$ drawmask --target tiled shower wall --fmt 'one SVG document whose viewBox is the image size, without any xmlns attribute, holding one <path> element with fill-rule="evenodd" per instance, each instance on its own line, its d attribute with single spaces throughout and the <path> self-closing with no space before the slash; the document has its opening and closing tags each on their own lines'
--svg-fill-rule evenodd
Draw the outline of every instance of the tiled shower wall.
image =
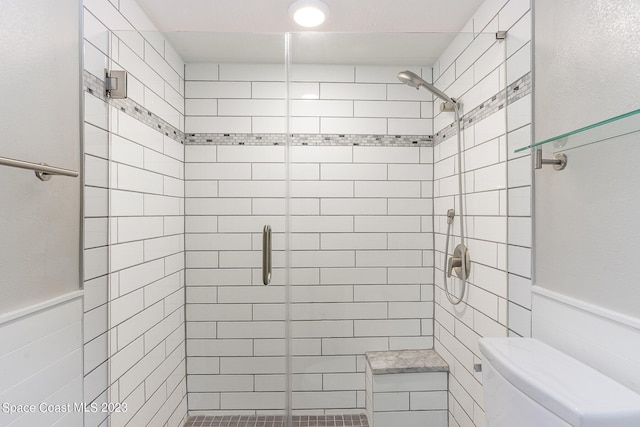
<svg viewBox="0 0 640 427">
<path fill-rule="evenodd" d="M 531 95 L 530 70 L 531 13 L 529 0 L 486 1 L 462 31 L 491 33 L 500 30 L 508 30 L 505 42 L 481 35 L 460 35 L 434 65 L 434 79 L 436 86 L 462 101 L 464 113 L 481 113 L 482 120 L 464 121 L 463 140 L 463 156 L 465 227 L 472 265 L 466 296 L 460 305 L 454 307 L 447 301 L 443 287 L 443 271 L 447 208 L 455 207 L 458 213 L 456 136 L 447 135 L 434 149 L 435 305 L 435 348 L 450 365 L 449 390 L 449 426 L 484 426 L 484 420 L 481 373 L 474 372 L 474 364 L 480 363 L 479 337 L 515 335 L 530 336 L 530 322 L 531 180 L 531 160 L 527 152 L 524 156 L 514 154 L 515 149 L 529 144 L 531 139 Z M 436 135 L 449 132 L 450 118 L 440 114 L 433 119 Z M 454 236 L 459 232 L 457 217 L 454 223 Z M 459 294 L 461 288 L 454 284 L 454 293 Z M 480 112 L 489 106 L 494 108 L 487 113 Z"/>
<path fill-rule="evenodd" d="M 122 0 L 117 7 L 105 0 L 86 1 L 85 69 L 99 80 L 111 47 L 112 60 L 132 73 L 131 104 L 108 106 L 101 97 L 86 93 L 87 182 L 85 338 L 86 363 L 85 400 L 107 400 L 106 344 L 111 342 L 116 374 L 111 402 L 128 396 L 140 411 L 112 416 L 116 425 L 155 422 L 177 425 L 186 409 L 181 346 L 180 291 L 173 287 L 181 275 L 181 232 L 177 217 L 187 214 L 187 299 L 190 409 L 194 412 L 261 412 L 283 407 L 284 342 L 282 273 L 284 238 L 284 155 L 282 134 L 285 130 L 283 67 L 194 64 L 187 67 L 186 132 L 198 145 L 186 146 L 186 211 L 182 205 L 173 160 L 182 160 L 171 134 L 182 129 L 180 61 L 156 34 L 148 33 L 149 23 L 133 2 Z M 452 122 L 449 113 L 432 118 L 433 105 L 426 93 L 396 83 L 397 67 L 299 66 L 293 74 L 291 172 L 291 247 L 294 354 L 294 407 L 301 411 L 321 412 L 324 408 L 341 412 L 364 406 L 364 351 L 391 348 L 431 347 L 433 340 L 433 226 L 436 246 L 442 252 L 445 207 L 453 204 L 454 139 L 450 138 L 434 149 L 418 136 L 430 135 Z M 528 157 L 516 158 L 513 149 L 529 142 L 530 102 L 526 95 L 509 104 L 509 115 L 499 110 L 465 132 L 468 225 L 474 270 L 467 310 L 457 311 L 442 301 L 440 269 L 436 270 L 435 346 L 453 367 L 450 382 L 451 425 L 483 425 L 480 375 L 472 376 L 478 337 L 504 334 L 507 315 L 512 333 L 528 335 L 529 271 L 530 178 Z M 528 0 L 486 2 L 465 30 L 510 30 L 506 44 L 457 39 L 435 67 L 436 84 L 464 101 L 466 113 L 530 71 Z M 273 222 L 276 254 L 272 288 L 260 286 L 260 233 L 266 219 Z M 111 277 L 114 313 L 127 312 L 128 321 L 108 327 L 107 287 Z M 147 296 L 162 286 L 167 293 L 157 304 L 146 306 Z M 108 180 L 108 138 L 112 138 L 113 167 Z M 152 167 L 146 154 L 161 158 L 162 169 Z M 135 278 L 133 288 L 121 285 L 128 272 Z M 99 425 L 104 419 L 88 417 L 88 425 Z M 174 362 L 178 364 L 171 377 L 165 376 Z M 435 253 L 436 266 L 442 264 L 441 252 Z M 436 182 L 432 183 L 434 154 Z M 429 66 L 422 75 L 430 80 Z M 373 147 L 385 143 L 396 147 Z"/>
<path fill-rule="evenodd" d="M 183 124 L 184 64 L 168 43 L 157 33 L 135 1 L 86 0 L 84 4 L 85 206 L 85 321 L 84 325 L 85 377 L 85 402 L 111 402 L 116 410 L 110 415 L 101 411 L 84 413 L 86 426 L 108 425 L 115 426 L 179 426 L 186 415 L 186 379 L 184 333 L 184 215 L 183 144 L 179 139 Z M 128 70 L 128 100 L 110 100 L 104 96 L 104 68 Z"/>
<path fill-rule="evenodd" d="M 291 186 L 285 187 L 285 135 L 276 133 L 284 130 L 284 95 L 283 68 L 279 66 L 214 64 L 191 64 L 187 66 L 186 227 L 187 275 L 187 339 L 189 404 L 190 413 L 243 413 L 281 411 L 284 406 L 284 259 L 285 195 L 290 192 L 290 266 L 293 366 L 293 408 L 297 413 L 362 412 L 364 408 L 364 351 L 433 347 L 432 224 L 432 148 L 423 136 L 431 134 L 431 96 L 399 84 L 396 79 L 397 67 L 305 66 L 293 72 L 292 128 L 295 133 L 289 153 Z M 274 231 L 274 280 L 267 288 L 261 284 L 262 228 L 269 223 Z M 422 136 L 396 138 L 394 132 Z M 320 99 L 295 101 L 308 94 Z M 266 76 L 277 81 L 255 81 Z"/>
<path fill-rule="evenodd" d="M 294 64 L 291 68 L 290 87 L 291 110 L 290 133 L 299 134 L 419 135 L 432 135 L 432 97 L 428 92 L 416 90 L 398 82 L 396 75 L 400 70 L 409 69 L 431 82 L 431 67 L 402 67 Z M 285 101 L 285 66 L 278 64 L 186 64 L 186 132 L 198 134 L 262 134 L 285 133 L 286 106 Z"/>
</svg>

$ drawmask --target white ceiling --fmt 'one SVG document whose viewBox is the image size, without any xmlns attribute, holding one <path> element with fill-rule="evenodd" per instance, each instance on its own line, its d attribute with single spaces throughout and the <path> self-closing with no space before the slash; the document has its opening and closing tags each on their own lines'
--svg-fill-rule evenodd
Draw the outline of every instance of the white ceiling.
<svg viewBox="0 0 640 427">
<path fill-rule="evenodd" d="M 452 39 L 452 34 L 459 32 L 484 0 L 324 0 L 331 12 L 325 23 L 313 30 L 313 34 L 293 34 L 293 49 L 294 61 L 303 62 L 333 63 L 423 64 L 431 65 Z M 186 62 L 283 62 L 283 33 L 305 31 L 289 19 L 288 7 L 294 0 L 137 0 L 156 27 L 165 34 Z M 394 34 L 387 33 L 441 33 L 432 35 Z M 328 35 L 325 33 L 362 33 Z"/>
<path fill-rule="evenodd" d="M 317 31 L 338 32 L 457 32 L 462 28 L 484 0 L 324 0 L 330 10 L 330 14 L 326 22 L 316 29 Z M 303 30 L 289 19 L 288 7 L 294 0 L 138 0 L 138 2 L 162 32 L 182 31 L 211 32 L 293 32 Z"/>
<path fill-rule="evenodd" d="M 432 65 L 447 46 L 452 42 L 455 35 L 448 33 L 427 34 L 421 33 L 300 33 L 292 35 L 290 53 L 292 64 L 325 64 Z M 164 34 L 187 63 L 200 62 L 239 63 L 285 63 L 285 40 L 283 34 L 227 33 L 199 33 L 178 32 Z"/>
</svg>

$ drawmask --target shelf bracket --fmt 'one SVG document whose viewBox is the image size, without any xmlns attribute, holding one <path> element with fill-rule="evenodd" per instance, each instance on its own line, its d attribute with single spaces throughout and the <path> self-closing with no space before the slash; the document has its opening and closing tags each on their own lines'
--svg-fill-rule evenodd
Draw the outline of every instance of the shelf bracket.
<svg viewBox="0 0 640 427">
<path fill-rule="evenodd" d="M 558 171 L 562 170 L 566 167 L 567 163 L 567 157 L 564 153 L 556 154 L 553 159 L 543 159 L 542 149 L 538 148 L 535 152 L 535 169 L 541 169 L 543 165 L 547 165 L 548 164 L 553 165 L 554 169 Z"/>
</svg>

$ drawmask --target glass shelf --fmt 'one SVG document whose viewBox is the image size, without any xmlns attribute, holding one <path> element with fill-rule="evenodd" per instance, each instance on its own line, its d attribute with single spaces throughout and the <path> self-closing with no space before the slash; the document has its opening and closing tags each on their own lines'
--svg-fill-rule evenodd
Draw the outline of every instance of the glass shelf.
<svg viewBox="0 0 640 427">
<path fill-rule="evenodd" d="M 640 108 L 633 111 L 577 129 L 515 150 L 515 154 L 532 148 L 541 146 L 549 143 L 553 143 L 554 153 L 616 137 L 638 131 L 640 131 Z"/>
</svg>

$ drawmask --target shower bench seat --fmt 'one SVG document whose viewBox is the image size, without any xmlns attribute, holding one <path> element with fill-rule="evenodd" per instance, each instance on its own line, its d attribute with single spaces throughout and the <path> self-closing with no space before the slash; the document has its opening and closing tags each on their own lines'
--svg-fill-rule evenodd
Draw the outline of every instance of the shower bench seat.
<svg viewBox="0 0 640 427">
<path fill-rule="evenodd" d="M 448 423 L 448 365 L 435 350 L 406 350 L 371 352 L 366 352 L 366 409 L 370 427 L 422 427 L 427 426 L 446 427 Z"/>
</svg>

